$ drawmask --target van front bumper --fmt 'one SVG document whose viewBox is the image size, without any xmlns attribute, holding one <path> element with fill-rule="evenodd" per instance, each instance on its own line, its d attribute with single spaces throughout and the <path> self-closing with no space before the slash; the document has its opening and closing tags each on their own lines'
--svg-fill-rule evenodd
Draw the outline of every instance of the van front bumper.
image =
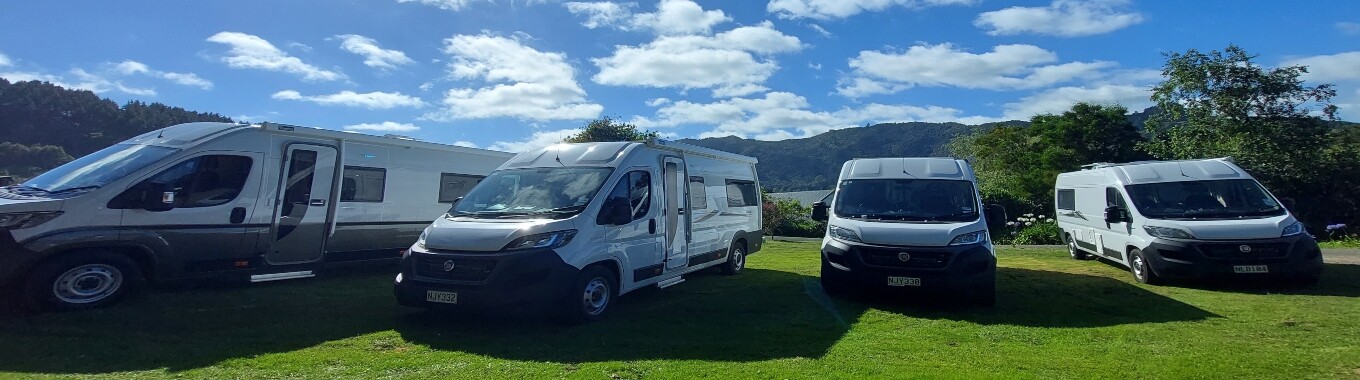
<svg viewBox="0 0 1360 380">
<path fill-rule="evenodd" d="M 1303 278 L 1319 276 L 1324 268 L 1320 249 L 1313 238 L 1305 234 L 1272 239 L 1197 241 L 1157 239 L 1144 250 L 1152 270 L 1159 276 L 1171 278 L 1221 277 L 1274 277 Z M 1237 268 L 1246 266 L 1266 266 L 1266 273 L 1238 273 Z"/>
<path fill-rule="evenodd" d="M 823 260 L 828 262 L 829 273 L 822 273 L 834 281 L 846 281 L 860 285 L 907 290 L 969 290 L 990 291 L 995 286 L 996 258 L 985 245 L 952 246 L 944 247 L 895 246 L 847 244 L 830 239 L 822 248 Z M 906 277 L 919 279 L 919 286 L 890 286 L 890 277 Z"/>
<path fill-rule="evenodd" d="M 537 306 L 548 303 L 564 292 L 578 275 L 579 269 L 565 263 L 554 250 L 529 250 L 505 253 L 497 252 L 449 252 L 427 253 L 413 251 L 401 260 L 400 273 L 394 282 L 394 292 L 398 303 L 405 306 L 446 309 L 481 308 L 493 309 L 520 306 Z M 427 302 L 429 292 L 457 292 L 456 303 Z"/>
</svg>

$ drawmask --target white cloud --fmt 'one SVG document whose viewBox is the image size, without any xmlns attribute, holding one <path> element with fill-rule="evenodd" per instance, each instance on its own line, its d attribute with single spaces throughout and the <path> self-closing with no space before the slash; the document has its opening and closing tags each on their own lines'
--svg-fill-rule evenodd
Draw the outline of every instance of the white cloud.
<svg viewBox="0 0 1360 380">
<path fill-rule="evenodd" d="M 1014 35 L 1028 33 L 1068 37 L 1088 36 L 1107 33 L 1140 23 L 1144 20 L 1141 14 L 1127 10 L 1128 0 L 1055 0 L 1047 7 L 1012 7 L 980 14 L 973 22 L 977 27 L 987 29 L 989 35 Z"/>
<path fill-rule="evenodd" d="M 9 57 L 2 53 L 0 53 L 0 67 L 12 66 L 13 64 Z"/>
<path fill-rule="evenodd" d="M 808 24 L 809 27 L 823 36 L 828 38 L 833 37 L 832 33 L 823 27 L 817 24 Z"/>
<path fill-rule="evenodd" d="M 704 88 L 715 88 L 715 96 L 746 94 L 766 81 L 779 67 L 774 60 L 758 58 L 756 54 L 769 54 L 795 52 L 804 48 L 799 38 L 780 33 L 768 21 L 758 25 L 741 27 L 711 36 L 662 36 L 649 43 L 639 46 L 619 46 L 610 57 L 591 59 L 601 71 L 592 78 L 597 84 L 664 88 L 673 87 L 685 89 Z"/>
<path fill-rule="evenodd" d="M 400 3 L 404 3 L 417 2 L 421 4 L 432 6 L 451 11 L 457 12 L 465 8 L 475 2 L 489 2 L 492 0 L 396 0 Z"/>
<path fill-rule="evenodd" d="M 457 141 L 451 144 L 451 145 L 470 148 L 478 148 L 478 145 L 474 143 L 467 141 Z"/>
<path fill-rule="evenodd" d="M 581 129 L 562 129 L 564 130 L 542 131 L 536 131 L 526 138 L 519 141 L 498 141 L 490 145 L 488 149 L 501 151 L 514 152 L 522 152 L 544 147 L 560 143 L 566 138 L 581 132 Z"/>
<path fill-rule="evenodd" d="M 1063 87 L 1046 90 L 1023 98 L 1018 101 L 1005 104 L 1002 119 L 1009 120 L 1028 120 L 1033 116 L 1046 113 L 1060 113 L 1071 109 L 1073 105 L 1079 102 L 1102 104 L 1116 104 L 1124 106 L 1131 111 L 1140 111 L 1153 104 L 1150 100 L 1151 86 L 1103 84 L 1091 86 Z"/>
<path fill-rule="evenodd" d="M 131 60 L 126 60 L 115 65 L 114 70 L 123 75 L 147 75 L 168 80 L 177 84 L 198 87 L 205 90 L 213 89 L 213 83 L 200 77 L 193 73 L 185 73 L 167 72 L 155 70 L 140 62 Z"/>
<path fill-rule="evenodd" d="M 837 91 L 844 96 L 855 97 L 879 93 L 892 93 L 914 86 L 948 86 L 975 89 L 1003 90 L 1040 88 L 1076 79 L 1094 77 L 1100 70 L 1116 66 L 1113 62 L 1104 61 L 1088 62 L 1074 62 L 1045 66 L 1058 60 L 1055 53 L 1030 45 L 996 45 L 991 52 L 976 54 L 957 49 L 949 43 L 936 45 L 916 45 L 901 53 L 870 51 L 863 51 L 848 63 L 854 70 L 851 77 L 842 79 Z"/>
<path fill-rule="evenodd" d="M 420 130 L 420 128 L 410 123 L 398 123 L 390 121 L 386 121 L 381 123 L 364 123 L 344 126 L 343 129 L 347 131 L 360 131 L 383 132 L 412 132 Z"/>
<path fill-rule="evenodd" d="M 715 25 L 733 20 L 721 10 L 705 10 L 698 4 L 690 0 L 661 0 L 657 5 L 657 12 L 633 14 L 631 10 L 636 4 L 632 3 L 598 2 L 569 2 L 564 4 L 568 11 L 577 15 L 584 15 L 588 18 L 582 25 L 589 28 L 611 27 L 627 31 L 648 30 L 660 35 L 708 34 Z"/>
<path fill-rule="evenodd" d="M 270 71 L 283 72 L 301 75 L 304 80 L 311 81 L 329 81 L 345 79 L 345 75 L 338 72 L 322 69 L 304 62 L 298 58 L 290 56 L 262 38 L 248 34 L 236 32 L 219 32 L 206 40 L 230 46 L 230 52 L 221 59 L 230 67 L 241 69 L 256 69 Z"/>
<path fill-rule="evenodd" d="M 361 35 L 349 34 L 334 36 L 342 40 L 341 48 L 349 52 L 365 57 L 364 64 L 368 66 L 385 70 L 395 69 L 400 65 L 411 64 L 415 62 L 403 52 L 398 50 L 384 49 L 379 46 L 376 40 Z"/>
<path fill-rule="evenodd" d="M 313 49 L 312 47 L 306 44 L 299 42 L 294 41 L 290 41 L 285 45 L 287 46 L 301 51 L 305 53 L 310 53 Z"/>
<path fill-rule="evenodd" d="M 1338 22 L 1333 26 L 1339 31 L 1343 34 L 1353 36 L 1360 35 L 1360 23 L 1352 22 Z"/>
<path fill-rule="evenodd" d="M 348 90 L 333 94 L 325 95 L 305 96 L 294 90 L 283 90 L 272 95 L 272 99 L 283 100 L 297 100 L 306 101 L 322 105 L 338 105 L 371 109 L 390 109 L 400 107 L 408 107 L 417 108 L 422 107 L 426 104 L 419 98 L 402 94 L 398 92 L 380 92 L 358 93 Z"/>
<path fill-rule="evenodd" d="M 667 103 L 656 111 L 654 118 L 634 117 L 630 122 L 644 128 L 661 128 L 685 125 L 709 125 L 715 128 L 699 134 L 699 138 L 728 136 L 751 137 L 762 140 L 777 140 L 809 137 L 832 130 L 853 127 L 866 123 L 923 121 L 928 122 L 958 122 L 975 124 L 995 121 L 999 119 L 974 116 L 962 116 L 962 111 L 951 108 L 935 106 L 887 105 L 875 103 L 858 108 L 846 107 L 834 112 L 812 111 L 808 102 L 804 97 L 786 92 L 768 92 L 761 98 L 734 98 L 721 100 L 713 103 L 695 103 L 687 101 L 678 101 Z"/>
<path fill-rule="evenodd" d="M 847 18 L 863 12 L 873 12 L 882 11 L 892 7 L 903 7 L 911 9 L 919 9 L 933 6 L 956 5 L 968 5 L 978 2 L 975 0 L 771 0 L 767 6 L 767 11 L 778 14 L 780 18 L 793 19 L 808 18 L 825 20 Z"/>
<path fill-rule="evenodd" d="M 671 100 L 667 98 L 656 98 L 646 102 L 645 104 L 651 107 L 657 107 L 661 105 L 667 104 L 671 102 Z"/>
<path fill-rule="evenodd" d="M 445 40 L 444 52 L 453 58 L 449 66 L 450 77 L 460 80 L 476 80 L 486 82 L 489 86 L 478 88 L 454 88 L 447 91 L 443 101 L 444 109 L 423 115 L 424 119 L 440 121 L 502 117 L 536 120 L 571 120 L 596 118 L 604 109 L 601 105 L 587 102 L 586 93 L 575 80 L 575 71 L 563 53 L 539 51 L 522 43 L 520 35 L 510 39 L 485 32 L 480 35 L 456 35 Z"/>
<path fill-rule="evenodd" d="M 1309 73 L 1302 75 L 1303 79 L 1312 82 L 1326 82 L 1360 80 L 1360 50 L 1329 55 L 1310 56 L 1283 61 L 1282 66 L 1307 66 Z"/>
<path fill-rule="evenodd" d="M 115 91 L 137 96 L 154 96 L 158 93 L 153 89 L 128 86 L 118 81 L 111 80 L 101 75 L 89 72 L 83 69 L 77 68 L 69 71 L 67 76 L 57 75 L 35 72 L 0 72 L 0 77 L 8 79 L 12 82 L 31 81 L 41 81 L 48 82 L 54 85 L 70 89 L 91 91 L 98 94 L 102 94 Z"/>
</svg>

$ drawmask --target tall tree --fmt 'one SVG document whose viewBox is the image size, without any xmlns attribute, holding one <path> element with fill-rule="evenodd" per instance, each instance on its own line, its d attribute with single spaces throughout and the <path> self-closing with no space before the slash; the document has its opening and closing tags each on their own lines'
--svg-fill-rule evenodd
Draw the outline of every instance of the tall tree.
<svg viewBox="0 0 1360 380">
<path fill-rule="evenodd" d="M 620 122 L 610 117 L 605 117 L 600 119 L 593 120 L 587 124 L 586 128 L 579 133 L 565 138 L 564 142 L 570 143 L 595 142 L 638 141 L 644 141 L 658 136 L 656 132 L 639 130 L 635 125 Z"/>
</svg>

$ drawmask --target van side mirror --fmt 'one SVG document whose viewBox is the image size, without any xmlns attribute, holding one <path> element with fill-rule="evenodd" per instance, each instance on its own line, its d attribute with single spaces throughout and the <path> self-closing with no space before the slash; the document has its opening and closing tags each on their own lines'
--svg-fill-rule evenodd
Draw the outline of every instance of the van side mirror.
<svg viewBox="0 0 1360 380">
<path fill-rule="evenodd" d="M 824 222 L 828 221 L 829 217 L 828 212 L 828 205 L 824 202 L 817 202 L 812 205 L 811 214 L 811 219 L 817 221 Z"/>
<path fill-rule="evenodd" d="M 1295 208 L 1296 202 L 1293 198 L 1286 197 L 1280 199 L 1281 204 L 1288 210 L 1292 212 Z"/>
<path fill-rule="evenodd" d="M 139 207 L 144 210 L 152 212 L 160 212 L 172 210 L 174 206 L 175 193 L 171 187 L 167 184 L 158 182 L 149 182 L 144 184 L 141 192 L 142 196 L 139 202 Z"/>
<path fill-rule="evenodd" d="M 1009 219 L 1006 210 L 1003 206 L 995 204 L 989 204 L 984 206 L 984 210 L 986 217 L 986 222 L 989 229 L 999 229 L 1004 226 L 1007 220 Z"/>
<path fill-rule="evenodd" d="M 623 197 L 608 198 L 602 206 L 599 218 L 597 218 L 597 224 L 606 225 L 622 225 L 631 222 L 632 218 L 632 212 L 629 200 Z"/>
<path fill-rule="evenodd" d="M 1119 206 L 1107 206 L 1104 211 L 1104 218 L 1106 223 L 1117 223 L 1130 221 L 1129 220 L 1126 210 Z"/>
</svg>

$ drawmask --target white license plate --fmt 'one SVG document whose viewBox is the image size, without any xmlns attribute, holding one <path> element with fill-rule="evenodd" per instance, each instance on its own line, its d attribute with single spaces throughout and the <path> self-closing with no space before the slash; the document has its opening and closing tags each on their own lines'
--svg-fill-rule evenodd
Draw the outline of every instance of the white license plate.
<svg viewBox="0 0 1360 380">
<path fill-rule="evenodd" d="M 888 279 L 888 285 L 901 287 L 902 286 L 921 286 L 920 278 L 907 277 L 903 277 L 890 276 Z"/>
<path fill-rule="evenodd" d="M 1233 269 L 1235 273 L 1268 273 L 1268 266 L 1264 265 L 1240 265 L 1238 266 L 1234 266 Z"/>
<path fill-rule="evenodd" d="M 453 304 L 458 303 L 458 293 L 454 292 L 431 291 L 427 291 L 426 300 L 430 302 Z"/>
</svg>

